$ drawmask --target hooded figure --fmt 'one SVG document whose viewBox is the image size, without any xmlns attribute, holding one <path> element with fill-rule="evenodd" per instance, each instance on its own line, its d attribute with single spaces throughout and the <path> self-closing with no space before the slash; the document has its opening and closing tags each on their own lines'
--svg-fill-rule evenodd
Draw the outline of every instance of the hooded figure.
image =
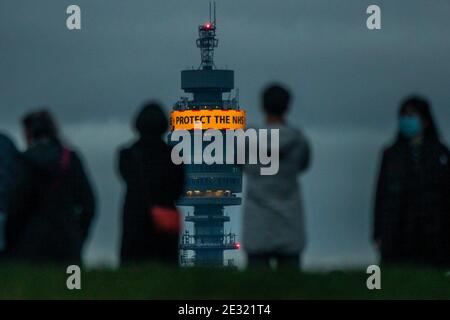
<svg viewBox="0 0 450 320">
<path fill-rule="evenodd" d="M 247 253 L 249 265 L 269 265 L 272 259 L 276 259 L 279 266 L 287 265 L 295 267 L 299 265 L 300 256 L 306 244 L 306 237 L 304 217 L 298 175 L 308 168 L 310 160 L 310 148 L 308 142 L 300 130 L 287 124 L 284 117 L 288 109 L 290 98 L 288 91 L 280 86 L 275 85 L 265 89 L 263 97 L 263 106 L 267 125 L 263 128 L 268 130 L 269 138 L 271 129 L 279 129 L 279 145 L 278 150 L 267 150 L 271 152 L 279 152 L 279 171 L 274 175 L 261 175 L 261 165 L 245 165 L 244 170 L 246 177 L 246 195 L 244 205 L 243 230 L 243 246 Z M 268 145 L 269 149 L 271 144 L 269 139 Z"/>
<path fill-rule="evenodd" d="M 184 171 L 182 166 L 173 164 L 171 157 L 171 148 L 163 141 L 161 136 L 165 133 L 168 127 L 168 120 L 159 104 L 149 103 L 142 108 L 135 121 L 135 128 L 139 135 L 139 139 L 130 146 L 120 150 L 119 159 L 119 172 L 126 185 L 126 193 L 123 214 L 123 219 L 121 249 L 121 260 L 122 264 L 146 261 L 156 261 L 174 264 L 178 264 L 178 248 L 179 234 L 166 234 L 157 232 L 149 213 L 149 208 L 153 206 L 175 207 L 175 201 L 181 196 L 184 186 Z"/>
<path fill-rule="evenodd" d="M 18 152 L 13 142 L 5 135 L 0 133 L 0 254 L 3 252 L 5 244 L 4 233 L 4 225 L 6 210 L 8 203 L 10 190 L 14 180 L 14 170 L 17 163 Z"/>
<path fill-rule="evenodd" d="M 70 150 L 60 142 L 55 125 L 48 111 L 39 111 L 27 115 L 23 120 L 24 128 L 29 148 L 20 156 L 17 169 L 17 178 L 13 186 L 7 211 L 6 234 L 7 253 L 10 258 L 21 261 L 25 261 L 49 263 L 80 263 L 82 246 L 88 235 L 95 208 L 94 195 L 80 159 L 76 152 Z"/>
</svg>

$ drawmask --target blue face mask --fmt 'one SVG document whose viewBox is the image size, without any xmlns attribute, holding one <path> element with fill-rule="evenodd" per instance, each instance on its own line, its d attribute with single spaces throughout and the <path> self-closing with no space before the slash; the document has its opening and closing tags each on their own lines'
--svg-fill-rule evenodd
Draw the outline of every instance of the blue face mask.
<svg viewBox="0 0 450 320">
<path fill-rule="evenodd" d="M 409 116 L 404 115 L 406 116 L 401 116 L 399 122 L 399 128 L 400 134 L 404 137 L 408 139 L 416 137 L 422 133 L 422 124 L 421 120 L 418 116 L 408 115 Z"/>
</svg>

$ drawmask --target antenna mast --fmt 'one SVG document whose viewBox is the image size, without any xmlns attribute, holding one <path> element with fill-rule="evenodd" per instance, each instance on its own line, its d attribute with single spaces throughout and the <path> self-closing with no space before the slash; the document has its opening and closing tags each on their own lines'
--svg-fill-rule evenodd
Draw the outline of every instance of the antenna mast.
<svg viewBox="0 0 450 320">
<path fill-rule="evenodd" d="M 215 68 L 214 61 L 214 48 L 218 47 L 218 39 L 216 39 L 216 4 L 217 3 L 213 2 L 213 17 L 212 15 L 211 1 L 209 4 L 209 21 L 202 25 L 198 26 L 199 33 L 199 37 L 196 42 L 198 48 L 200 48 L 201 54 L 201 65 L 198 69 L 211 70 Z"/>
<path fill-rule="evenodd" d="M 214 1 L 214 21 L 213 22 L 215 26 L 216 24 L 216 4 Z"/>
</svg>

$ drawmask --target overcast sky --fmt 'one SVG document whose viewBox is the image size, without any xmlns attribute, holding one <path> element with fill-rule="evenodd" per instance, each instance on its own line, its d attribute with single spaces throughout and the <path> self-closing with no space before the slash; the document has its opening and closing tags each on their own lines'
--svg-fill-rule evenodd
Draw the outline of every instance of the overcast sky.
<svg viewBox="0 0 450 320">
<path fill-rule="evenodd" d="M 381 147 L 393 139 L 398 105 L 403 96 L 413 93 L 423 94 L 433 103 L 435 116 L 446 141 L 450 139 L 450 58 L 450 1 L 444 0 L 364 1 L 302 0 L 217 0 L 219 47 L 216 51 L 215 65 L 235 70 L 235 83 L 239 87 L 241 107 L 248 111 L 248 123 L 256 124 L 261 121 L 258 111 L 260 88 L 271 81 L 280 81 L 292 88 L 295 98 L 290 120 L 293 125 L 302 126 L 313 144 L 314 160 L 312 168 L 302 179 L 309 239 L 305 263 L 311 266 L 362 264 L 373 262 L 376 258 L 369 242 L 372 193 Z M 0 5 L 0 129 L 11 134 L 22 144 L 17 121 L 26 111 L 41 105 L 50 106 L 63 126 L 66 139 L 82 151 L 98 191 L 100 206 L 99 218 L 86 254 L 90 263 L 115 262 L 119 235 L 119 219 L 122 190 L 114 170 L 116 148 L 132 136 L 129 123 L 138 105 L 149 98 L 157 98 L 169 108 L 182 94 L 180 87 L 180 70 L 198 66 L 200 62 L 199 50 L 195 46 L 197 26 L 208 20 L 208 1 L 134 0 L 127 1 L 113 0 L 1 0 Z M 82 9 L 82 31 L 69 31 L 66 27 L 66 7 L 75 3 Z M 366 8 L 371 4 L 380 5 L 382 12 L 382 30 L 370 32 L 366 27 Z M 240 211 L 230 210 L 233 219 L 232 228 L 240 229 Z"/>
</svg>

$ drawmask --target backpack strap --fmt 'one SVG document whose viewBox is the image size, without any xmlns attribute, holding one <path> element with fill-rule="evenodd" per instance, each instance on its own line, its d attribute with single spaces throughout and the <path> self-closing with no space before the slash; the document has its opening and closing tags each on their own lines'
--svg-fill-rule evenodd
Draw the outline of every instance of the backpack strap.
<svg viewBox="0 0 450 320">
<path fill-rule="evenodd" d="M 53 191 L 57 189 L 61 184 L 64 176 L 68 170 L 70 166 L 71 158 L 71 152 L 68 148 L 64 147 L 63 148 L 62 153 L 60 161 L 60 169 L 59 174 L 55 179 L 50 188 L 50 191 Z"/>
<path fill-rule="evenodd" d="M 71 157 L 71 152 L 68 148 L 64 147 L 63 146 L 63 151 L 61 159 L 61 172 L 64 173 L 69 169 Z"/>
</svg>

